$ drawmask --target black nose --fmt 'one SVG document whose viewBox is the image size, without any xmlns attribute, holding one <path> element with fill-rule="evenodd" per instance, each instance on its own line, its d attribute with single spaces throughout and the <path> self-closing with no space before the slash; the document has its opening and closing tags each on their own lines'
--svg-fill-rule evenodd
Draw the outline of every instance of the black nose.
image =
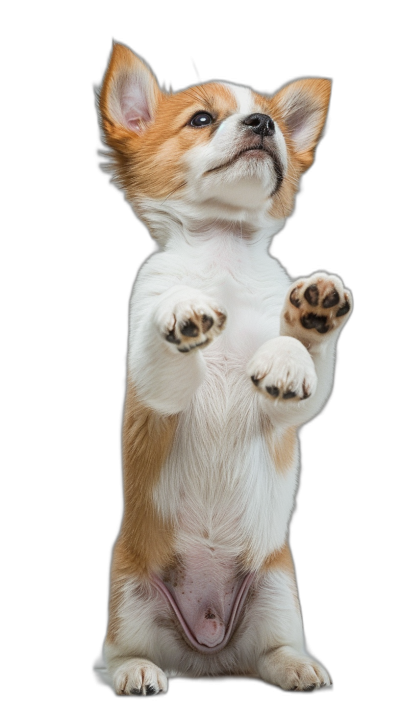
<svg viewBox="0 0 400 714">
<path fill-rule="evenodd" d="M 270 116 L 263 114 L 259 113 L 255 113 L 250 115 L 243 120 L 244 124 L 251 127 L 254 133 L 259 134 L 263 136 L 272 136 L 275 132 L 275 126 L 274 122 Z"/>
</svg>

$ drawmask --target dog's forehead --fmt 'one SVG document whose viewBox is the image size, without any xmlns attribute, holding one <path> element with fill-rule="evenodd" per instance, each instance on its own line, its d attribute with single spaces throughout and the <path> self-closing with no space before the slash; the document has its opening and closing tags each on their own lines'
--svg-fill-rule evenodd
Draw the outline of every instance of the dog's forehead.
<svg viewBox="0 0 400 714">
<path fill-rule="evenodd" d="M 224 85 L 232 97 L 235 104 L 235 113 L 248 115 L 255 111 L 256 107 L 255 99 L 256 99 L 254 92 L 249 88 L 244 86 L 228 83 L 224 83 Z"/>
<path fill-rule="evenodd" d="M 247 115 L 259 110 L 259 96 L 248 87 L 227 82 L 210 82 L 201 85 L 193 86 L 176 94 L 174 98 L 177 103 L 182 106 L 196 104 L 202 105 L 204 109 L 215 110 L 227 115 L 238 114 Z"/>
</svg>

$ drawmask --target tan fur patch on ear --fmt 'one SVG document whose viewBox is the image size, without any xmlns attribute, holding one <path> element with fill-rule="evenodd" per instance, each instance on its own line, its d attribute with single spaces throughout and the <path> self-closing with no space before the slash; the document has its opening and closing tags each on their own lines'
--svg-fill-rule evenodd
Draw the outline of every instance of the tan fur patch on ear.
<svg viewBox="0 0 400 714">
<path fill-rule="evenodd" d="M 296 448 L 297 444 L 297 427 L 289 427 L 282 429 L 278 429 L 273 427 L 269 424 L 267 428 L 266 435 L 267 443 L 276 469 L 278 473 L 283 474 L 287 472 L 293 465 L 295 461 Z"/>
</svg>

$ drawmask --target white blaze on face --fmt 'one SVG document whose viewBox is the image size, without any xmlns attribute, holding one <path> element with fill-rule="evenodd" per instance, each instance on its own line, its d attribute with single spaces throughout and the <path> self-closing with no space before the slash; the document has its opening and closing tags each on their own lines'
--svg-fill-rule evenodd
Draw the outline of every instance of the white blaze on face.
<svg viewBox="0 0 400 714">
<path fill-rule="evenodd" d="M 235 110 L 223 120 L 215 132 L 211 134 L 210 141 L 187 152 L 188 180 L 188 195 L 193 200 L 202 202 L 209 200 L 220 201 L 226 205 L 236 208 L 251 209 L 259 209 L 264 205 L 276 186 L 277 178 L 273 159 L 267 153 L 255 155 L 245 153 L 237 159 L 237 155 L 243 150 L 258 143 L 256 134 L 252 135 L 248 128 L 243 125 L 244 119 L 254 113 L 260 112 L 254 93 L 248 88 L 225 83 L 224 86 L 234 97 Z M 272 140 L 275 152 L 278 156 L 283 167 L 287 168 L 287 155 L 284 137 L 276 124 L 275 133 Z"/>
<path fill-rule="evenodd" d="M 254 104 L 254 97 L 252 92 L 249 88 L 227 83 L 224 84 L 235 97 L 237 102 L 238 108 L 238 114 L 243 116 L 243 118 L 251 114 L 256 112 L 257 110 Z"/>
</svg>

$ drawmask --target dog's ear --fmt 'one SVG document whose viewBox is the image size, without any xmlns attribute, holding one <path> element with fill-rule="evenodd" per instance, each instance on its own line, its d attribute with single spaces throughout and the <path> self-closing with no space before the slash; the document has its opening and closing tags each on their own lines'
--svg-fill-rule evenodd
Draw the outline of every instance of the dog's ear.
<svg viewBox="0 0 400 714">
<path fill-rule="evenodd" d="M 122 128 L 139 135 L 153 119 L 158 102 L 162 93 L 154 75 L 146 63 L 125 46 L 114 42 L 111 58 L 104 79 L 99 98 L 99 106 L 103 129 L 107 138 L 114 138 L 116 133 Z"/>
<path fill-rule="evenodd" d="M 295 80 L 282 88 L 271 100 L 277 108 L 292 143 L 293 149 L 306 169 L 312 163 L 315 147 L 321 135 L 328 109 L 331 90 L 331 81 L 327 79 L 310 79 Z"/>
</svg>

